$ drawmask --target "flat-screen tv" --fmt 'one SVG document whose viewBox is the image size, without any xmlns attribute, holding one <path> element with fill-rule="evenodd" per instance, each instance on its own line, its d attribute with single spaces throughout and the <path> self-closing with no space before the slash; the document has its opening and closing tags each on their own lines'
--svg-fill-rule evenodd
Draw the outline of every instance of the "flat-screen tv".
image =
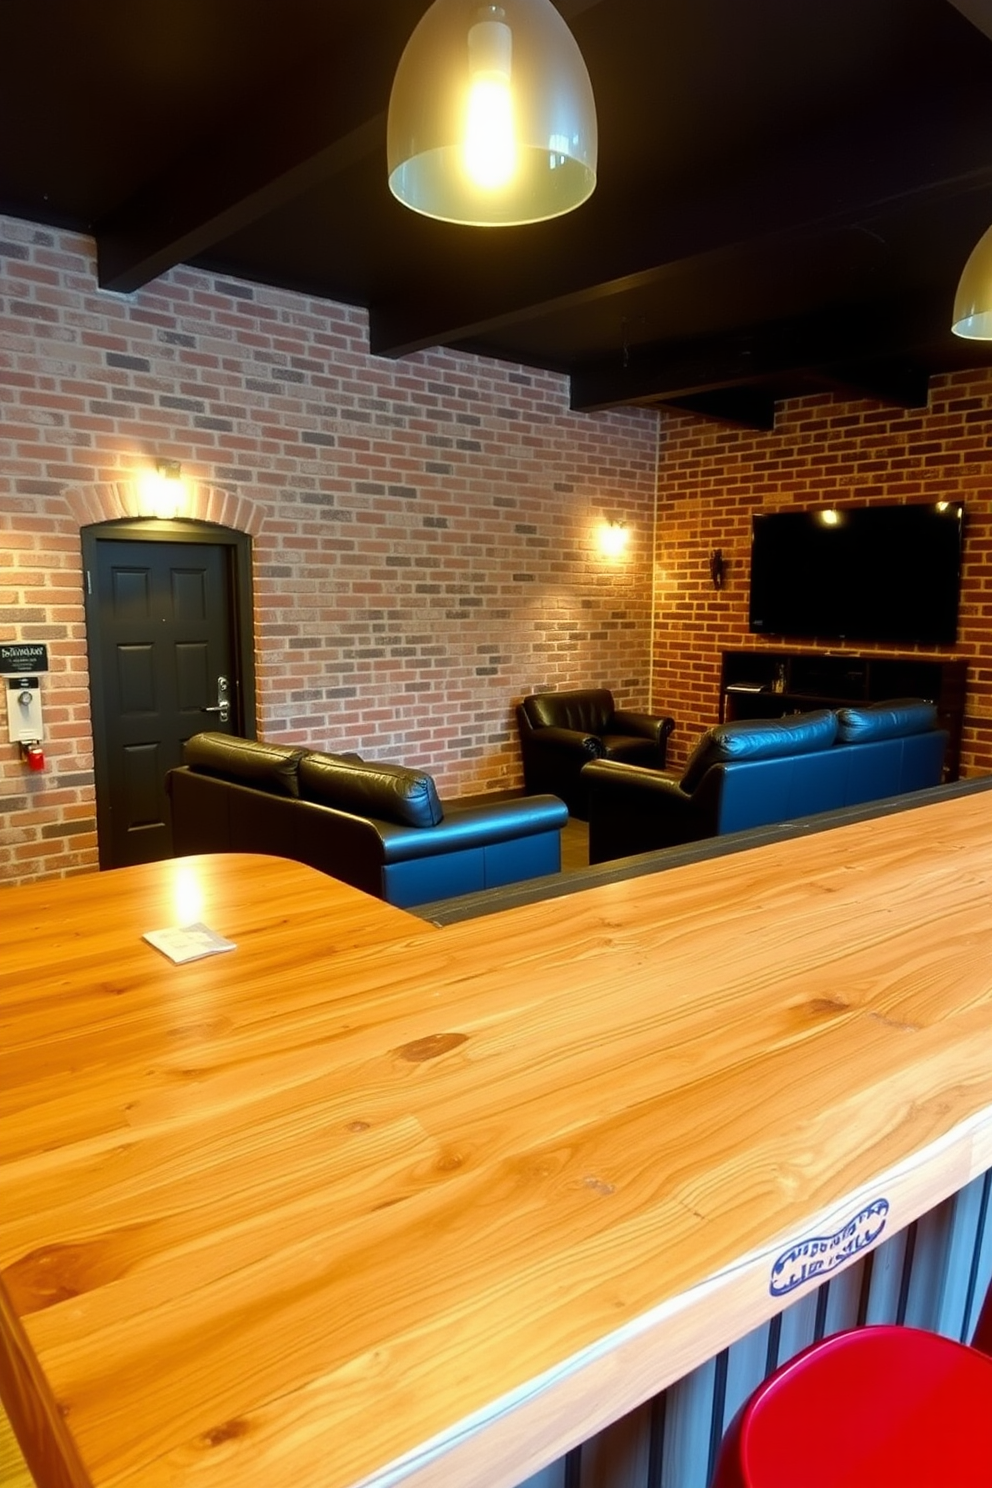
<svg viewBox="0 0 992 1488">
<path fill-rule="evenodd" d="M 960 592 L 964 510 L 959 502 L 780 511 L 756 514 L 752 523 L 749 622 L 751 632 L 792 637 L 897 643 L 948 644 L 956 641 Z"/>
</svg>

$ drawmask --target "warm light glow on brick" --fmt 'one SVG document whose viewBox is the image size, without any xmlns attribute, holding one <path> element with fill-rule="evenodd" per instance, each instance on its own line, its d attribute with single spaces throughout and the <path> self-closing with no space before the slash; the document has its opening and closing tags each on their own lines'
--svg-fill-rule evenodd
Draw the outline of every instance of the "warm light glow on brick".
<svg viewBox="0 0 992 1488">
<path fill-rule="evenodd" d="M 611 558 L 621 558 L 627 549 L 630 535 L 625 522 L 618 520 L 607 521 L 600 529 L 599 534 L 600 548 L 604 555 Z"/>
</svg>

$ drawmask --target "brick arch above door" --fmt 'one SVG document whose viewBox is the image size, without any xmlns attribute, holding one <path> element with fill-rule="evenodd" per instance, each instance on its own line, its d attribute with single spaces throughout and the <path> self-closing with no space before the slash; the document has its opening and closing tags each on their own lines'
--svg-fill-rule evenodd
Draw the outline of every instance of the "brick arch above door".
<svg viewBox="0 0 992 1488">
<path fill-rule="evenodd" d="M 247 497 L 208 483 L 185 478 L 187 505 L 182 514 L 184 518 L 209 522 L 254 536 L 260 531 L 263 521 L 263 513 L 255 503 Z M 125 479 L 67 488 L 63 495 L 77 526 L 82 527 L 108 521 L 143 518 L 137 481 Z"/>
<path fill-rule="evenodd" d="M 137 481 L 124 478 L 71 485 L 23 500 L 30 505 L 30 532 L 21 538 L 20 559 L 7 569 L 0 587 L 5 599 L 1 637 L 6 642 L 44 640 L 49 648 L 50 668 L 43 680 L 47 735 L 45 771 L 29 775 L 10 747 L 0 751 L 0 883 L 9 884 L 94 870 L 98 865 L 92 717 L 90 703 L 85 608 L 85 582 L 79 536 L 82 528 L 126 521 L 142 522 Z M 207 482 L 188 479 L 185 517 L 255 539 L 262 528 L 265 512 L 257 502 Z M 159 524 L 151 517 L 145 523 L 150 529 Z"/>
</svg>

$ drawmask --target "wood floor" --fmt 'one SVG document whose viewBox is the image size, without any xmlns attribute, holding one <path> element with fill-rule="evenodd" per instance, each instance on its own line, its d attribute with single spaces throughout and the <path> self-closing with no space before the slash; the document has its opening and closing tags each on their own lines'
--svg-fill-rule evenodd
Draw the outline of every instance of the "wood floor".
<svg viewBox="0 0 992 1488">
<path fill-rule="evenodd" d="M 562 835 L 561 843 L 562 871 L 567 873 L 589 865 L 588 853 L 589 830 L 587 823 L 570 817 Z"/>
</svg>

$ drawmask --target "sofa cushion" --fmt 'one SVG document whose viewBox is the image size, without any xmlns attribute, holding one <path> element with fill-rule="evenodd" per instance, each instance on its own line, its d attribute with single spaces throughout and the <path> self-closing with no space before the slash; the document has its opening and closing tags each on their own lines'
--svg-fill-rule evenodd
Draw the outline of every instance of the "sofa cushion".
<svg viewBox="0 0 992 1488">
<path fill-rule="evenodd" d="M 352 760 L 316 753 L 306 753 L 300 763 L 300 792 L 303 798 L 351 813 L 405 826 L 430 827 L 442 822 L 443 812 L 433 779 L 429 774 L 394 764 Z"/>
<path fill-rule="evenodd" d="M 299 796 L 298 772 L 299 762 L 306 752 L 302 748 L 261 742 L 215 732 L 204 732 L 191 737 L 183 746 L 183 763 L 195 770 L 253 786 L 271 793 L 295 798 Z"/>
<path fill-rule="evenodd" d="M 680 783 L 683 791 L 692 792 L 709 768 L 715 764 L 782 757 L 813 752 L 829 748 L 837 737 L 838 721 L 833 710 L 823 709 L 772 720 L 742 720 L 712 727 L 699 740 L 687 764 Z"/>
<path fill-rule="evenodd" d="M 938 726 L 936 705 L 920 699 L 897 699 L 859 707 L 846 707 L 838 710 L 838 743 L 851 743 L 882 740 L 930 731 Z"/>
</svg>

